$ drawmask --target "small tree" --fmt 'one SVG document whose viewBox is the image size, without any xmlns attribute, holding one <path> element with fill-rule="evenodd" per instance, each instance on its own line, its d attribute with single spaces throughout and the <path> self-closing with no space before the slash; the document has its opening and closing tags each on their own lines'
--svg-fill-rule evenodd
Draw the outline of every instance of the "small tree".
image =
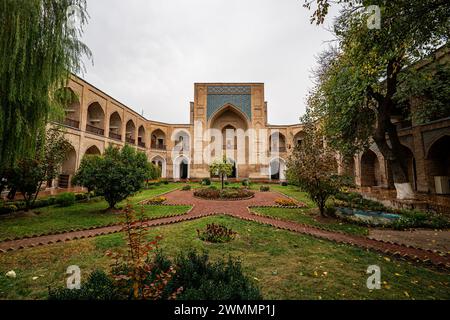
<svg viewBox="0 0 450 320">
<path fill-rule="evenodd" d="M 75 185 L 79 185 L 87 188 L 89 192 L 95 190 L 96 184 L 96 179 L 97 168 L 100 166 L 101 156 L 97 155 L 85 155 L 82 160 L 79 169 L 72 179 L 72 183 Z"/>
<path fill-rule="evenodd" d="M 222 161 L 218 160 L 217 160 L 210 164 L 210 171 L 211 175 L 218 175 L 221 179 L 222 190 L 223 188 L 224 190 L 224 181 L 225 177 L 231 175 L 233 171 L 233 165 L 227 161 L 228 160 L 224 157 Z"/>
<path fill-rule="evenodd" d="M 308 194 L 311 199 L 318 207 L 322 216 L 326 216 L 325 209 L 326 201 L 333 195 L 339 191 L 341 184 L 341 179 L 337 175 L 337 161 L 334 152 L 329 149 L 326 145 L 323 136 L 314 124 L 307 124 L 307 133 L 301 145 L 296 148 L 287 163 L 287 177 L 290 183 L 297 185 Z"/>
<path fill-rule="evenodd" d="M 109 205 L 109 209 L 115 208 L 116 204 L 142 189 L 146 180 L 154 179 L 158 178 L 158 170 L 150 163 L 149 163 L 145 154 L 138 151 L 127 145 L 120 150 L 111 146 L 107 148 L 103 156 L 91 157 L 84 159 L 82 164 L 76 174 L 74 179 L 77 184 L 95 191 L 104 196 Z"/>
<path fill-rule="evenodd" d="M 57 175 L 61 166 L 65 160 L 71 147 L 70 143 L 64 136 L 64 132 L 56 127 L 47 130 L 38 135 L 36 145 L 36 150 L 34 155 L 18 160 L 13 168 L 8 170 L 7 179 L 7 184 L 10 189 L 20 192 L 23 196 L 26 203 L 26 210 L 29 210 L 34 204 L 41 189 L 42 184 L 47 181 L 54 179 Z"/>
</svg>

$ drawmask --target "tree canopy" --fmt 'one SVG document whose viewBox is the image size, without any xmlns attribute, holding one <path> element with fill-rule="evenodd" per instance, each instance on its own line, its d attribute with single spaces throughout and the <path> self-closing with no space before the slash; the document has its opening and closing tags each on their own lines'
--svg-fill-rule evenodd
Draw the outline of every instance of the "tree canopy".
<svg viewBox="0 0 450 320">
<path fill-rule="evenodd" d="M 38 132 L 51 118 L 52 114 L 61 112 L 63 106 L 52 95 L 56 88 L 66 86 L 71 72 L 78 73 L 83 70 L 82 56 L 92 57 L 90 51 L 79 39 L 82 33 L 82 28 L 87 21 L 86 0 L 29 0 L 25 1 L 5 0 L 0 2 L 0 83 L 0 168 L 11 165 L 17 158 L 35 151 L 35 138 Z M 76 13 L 79 19 L 78 24 L 73 24 L 70 15 L 70 8 L 76 8 Z"/>
<path fill-rule="evenodd" d="M 116 204 L 142 189 L 145 181 L 158 178 L 159 176 L 159 171 L 154 165 L 149 162 L 145 153 L 137 151 L 129 145 L 126 145 L 121 149 L 111 146 L 106 149 L 104 155 L 100 156 L 88 156 L 82 160 L 82 163 L 73 179 L 73 182 L 94 191 L 98 194 L 103 195 L 108 203 L 110 208 L 115 208 Z"/>
<path fill-rule="evenodd" d="M 414 63 L 430 55 L 440 46 L 447 44 L 450 32 L 448 28 L 450 13 L 450 7 L 447 1 L 432 0 L 424 2 L 419 0 L 409 1 L 386 1 L 378 0 L 362 1 L 343 0 L 338 2 L 343 8 L 333 25 L 333 32 L 336 39 L 335 44 L 319 55 L 319 67 L 315 72 L 317 84 L 309 97 L 308 104 L 316 118 L 324 119 L 325 131 L 331 145 L 346 156 L 351 156 L 367 148 L 373 141 L 389 163 L 396 184 L 408 183 L 406 168 L 401 152 L 401 146 L 396 127 L 392 121 L 392 117 L 402 115 L 405 99 L 405 95 L 410 89 L 411 82 L 405 81 L 415 76 L 405 76 L 405 72 L 414 73 Z M 379 6 L 381 15 L 380 28 L 369 28 L 367 22 L 370 16 L 366 9 L 370 4 Z M 318 6 L 312 17 L 312 21 L 321 24 L 331 4 L 326 0 L 317 0 Z M 442 94 L 433 96 L 431 104 L 436 108 L 446 107 Z M 435 82 L 427 92 L 438 92 L 439 83 Z M 434 110 L 433 114 L 440 114 L 440 110 Z M 312 2 L 308 2 L 307 6 L 311 7 Z M 442 79 L 446 77 L 444 72 Z"/>
</svg>

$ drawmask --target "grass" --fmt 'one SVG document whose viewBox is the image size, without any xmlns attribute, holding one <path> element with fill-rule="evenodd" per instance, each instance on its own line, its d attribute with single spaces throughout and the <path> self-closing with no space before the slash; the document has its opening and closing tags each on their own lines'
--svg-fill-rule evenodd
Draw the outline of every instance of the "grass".
<svg viewBox="0 0 450 320">
<path fill-rule="evenodd" d="M 54 206 L 33 210 L 40 214 L 30 213 L 19 216 L 4 217 L 0 218 L 0 241 L 10 238 L 29 236 L 45 233 L 70 230 L 71 229 L 103 226 L 121 221 L 120 215 L 103 211 L 108 207 L 106 201 L 95 199 L 88 202 L 80 203 L 65 208 Z M 164 217 L 170 215 L 180 215 L 186 213 L 190 207 L 186 206 L 144 206 L 144 215 L 150 219 Z M 162 193 L 179 188 L 174 184 L 162 185 L 158 187 L 154 187 L 139 193 L 129 199 L 133 203 L 137 203 L 143 200 L 152 198 Z M 127 202 L 123 201 L 119 206 L 122 206 Z"/>
<path fill-rule="evenodd" d="M 330 218 L 325 220 L 326 219 L 319 220 L 315 218 L 319 217 L 315 204 L 308 198 L 307 193 L 300 191 L 296 186 L 291 186 L 271 185 L 271 190 L 274 191 L 280 192 L 297 200 L 305 204 L 307 206 L 303 209 L 266 208 L 254 208 L 253 211 L 265 216 L 276 218 L 287 221 L 291 221 L 316 227 L 320 227 L 332 231 L 339 231 L 355 235 L 366 236 L 370 233 L 368 228 Z"/>
<path fill-rule="evenodd" d="M 308 213 L 308 209 L 296 209 L 274 208 L 253 208 L 252 210 L 262 215 L 279 219 L 322 228 L 332 231 L 339 231 L 354 235 L 367 236 L 369 233 L 369 229 L 365 227 L 342 222 L 332 218 L 324 220 L 316 220 L 318 213 Z"/>
<path fill-rule="evenodd" d="M 230 255 L 241 260 L 246 274 L 260 287 L 265 299 L 450 299 L 449 278 L 447 273 L 442 272 L 350 246 L 338 244 L 306 236 L 224 216 L 216 216 L 193 221 L 151 229 L 148 237 L 152 239 L 157 235 L 162 235 L 163 239 L 160 244 L 165 253 L 171 257 L 192 247 L 201 250 L 207 250 L 213 260 Z M 112 261 L 103 254 L 108 250 L 123 250 L 125 243 L 121 234 L 110 235 L 12 252 L 1 255 L 0 274 L 0 299 L 46 299 L 48 286 L 59 287 L 64 285 L 66 267 L 77 264 L 82 269 L 82 279 L 95 269 L 108 269 Z M 203 228 L 209 223 L 223 224 L 239 233 L 237 239 L 227 244 L 210 244 L 197 239 L 196 230 Z M 366 271 L 369 265 L 378 265 L 381 269 L 382 289 L 371 291 L 366 288 L 367 276 Z M 17 279 L 9 279 L 4 276 L 8 270 L 16 270 Z"/>
</svg>

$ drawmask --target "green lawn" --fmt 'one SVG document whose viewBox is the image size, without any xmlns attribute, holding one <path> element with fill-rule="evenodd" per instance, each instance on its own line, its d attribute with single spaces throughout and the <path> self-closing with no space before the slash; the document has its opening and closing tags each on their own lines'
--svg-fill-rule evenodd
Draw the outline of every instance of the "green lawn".
<svg viewBox="0 0 450 320">
<path fill-rule="evenodd" d="M 271 185 L 271 190 L 283 193 L 307 205 L 304 209 L 265 208 L 253 208 L 252 210 L 265 216 L 276 218 L 283 220 L 290 221 L 322 228 L 332 231 L 339 231 L 351 234 L 365 236 L 369 234 L 369 229 L 365 227 L 340 221 L 333 219 L 317 219 L 319 216 L 317 210 L 311 210 L 317 208 L 311 200 L 310 200 L 305 192 L 301 192 L 296 186 L 290 186 L 284 187 L 280 185 Z"/>
<path fill-rule="evenodd" d="M 178 224 L 151 229 L 150 239 L 157 235 L 162 235 L 161 247 L 171 258 L 178 252 L 192 247 L 201 250 L 207 250 L 213 259 L 230 255 L 242 261 L 246 274 L 260 286 L 265 299 L 450 299 L 449 274 L 353 247 L 334 243 L 254 223 L 223 216 L 217 216 Z M 79 265 L 82 271 L 82 279 L 95 269 L 108 269 L 112 261 L 103 254 L 108 250 L 122 250 L 124 245 L 122 234 L 111 235 L 7 253 L 0 256 L 0 299 L 46 299 L 48 286 L 64 286 L 66 268 L 71 265 Z M 237 239 L 227 244 L 207 244 L 199 240 L 196 235 L 196 229 L 205 227 L 206 223 L 221 223 L 238 232 Z M 369 265 L 380 265 L 383 285 L 381 290 L 369 291 L 366 286 L 367 276 L 366 271 Z M 7 279 L 4 274 L 10 270 L 16 270 L 17 279 Z"/>
<path fill-rule="evenodd" d="M 4 217 L 0 218 L 0 241 L 10 238 L 28 236 L 51 232 L 62 231 L 79 228 L 84 228 L 104 226 L 113 223 L 120 222 L 120 215 L 103 211 L 109 206 L 104 200 L 95 199 L 88 202 L 78 204 L 65 208 L 54 206 L 34 210 L 39 215 L 32 213 L 20 216 Z M 146 216 L 150 219 L 164 217 L 170 215 L 178 215 L 186 213 L 190 207 L 186 206 L 144 206 Z M 172 184 L 167 185 L 163 185 L 146 190 L 128 199 L 133 203 L 137 203 L 143 200 L 152 198 L 160 194 L 176 189 L 180 185 Z M 127 202 L 123 202 L 118 206 L 122 206 Z"/>
<path fill-rule="evenodd" d="M 332 219 L 322 220 L 316 220 L 317 214 L 308 213 L 308 209 L 296 209 L 274 208 L 253 208 L 252 210 L 262 215 L 270 217 L 276 218 L 287 221 L 291 221 L 316 227 L 324 228 L 324 229 L 332 231 L 339 231 L 347 233 L 356 235 L 367 236 L 369 232 L 369 229 L 365 227 L 351 224 Z"/>
</svg>

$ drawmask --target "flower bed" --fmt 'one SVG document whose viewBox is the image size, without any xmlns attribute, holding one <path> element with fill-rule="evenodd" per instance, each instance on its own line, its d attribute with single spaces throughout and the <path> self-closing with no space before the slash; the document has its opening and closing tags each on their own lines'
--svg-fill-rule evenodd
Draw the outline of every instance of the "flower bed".
<svg viewBox="0 0 450 320">
<path fill-rule="evenodd" d="M 202 240 L 207 242 L 216 243 L 225 243 L 234 240 L 237 234 L 236 232 L 222 225 L 218 225 L 214 224 L 208 224 L 205 230 L 197 230 L 198 237 Z"/>
<path fill-rule="evenodd" d="M 254 197 L 254 192 L 244 188 L 227 188 L 222 190 L 212 187 L 208 188 L 197 189 L 194 193 L 194 196 L 204 199 L 213 200 L 240 200 L 249 199 Z"/>
<path fill-rule="evenodd" d="M 280 198 L 275 200 L 276 205 L 284 207 L 294 207 L 298 206 L 298 203 L 295 201 L 291 199 L 282 199 Z"/>
</svg>

